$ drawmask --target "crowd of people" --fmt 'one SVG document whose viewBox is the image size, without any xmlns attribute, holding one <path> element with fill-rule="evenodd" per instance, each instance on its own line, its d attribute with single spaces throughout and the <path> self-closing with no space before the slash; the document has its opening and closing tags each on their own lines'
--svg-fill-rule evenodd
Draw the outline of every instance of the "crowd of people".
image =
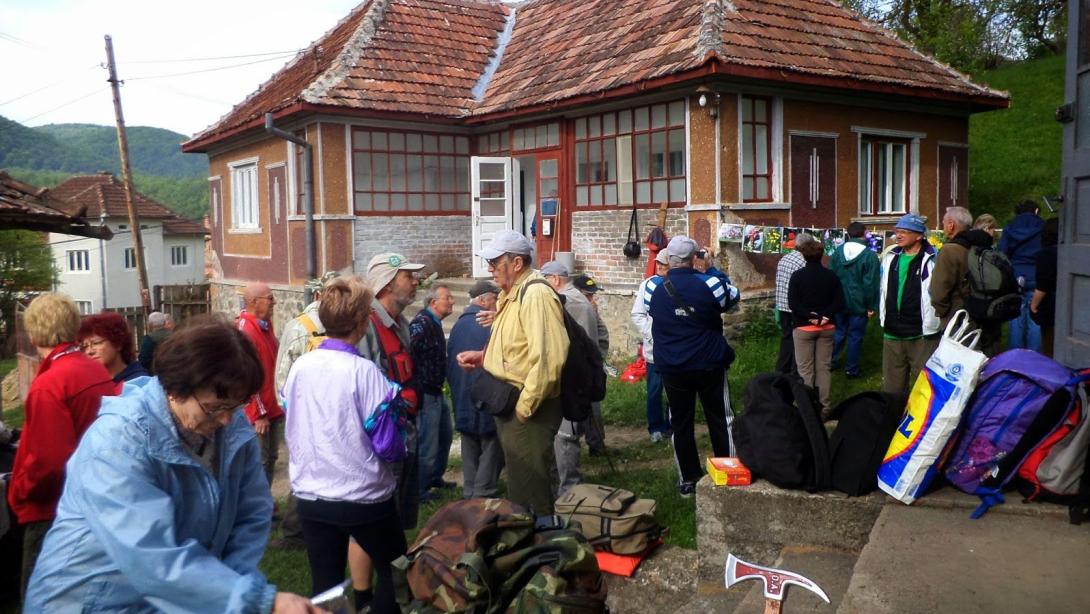
<svg viewBox="0 0 1090 614">
<path fill-rule="evenodd" d="M 81 318 L 73 301 L 60 293 L 41 294 L 26 309 L 24 325 L 42 361 L 26 401 L 26 421 L 6 497 L 23 530 L 23 577 L 26 612 L 72 609 L 315 612 L 308 599 L 276 590 L 258 570 L 273 522 L 280 517 L 284 544 L 306 548 L 314 595 L 342 583 L 347 565 L 358 609 L 396 612 L 391 564 L 406 551 L 405 531 L 419 526 L 419 505 L 456 486 L 444 479 L 455 431 L 459 433 L 465 498 L 496 496 L 500 471 L 506 469 L 506 497 L 538 514 L 552 514 L 555 499 L 581 480 L 581 439 L 593 455 L 606 450 L 599 403 L 585 420 L 567 421 L 559 392 L 570 343 L 565 317 L 581 329 L 605 358 L 610 334 L 598 310 L 596 281 L 555 260 L 534 267 L 532 241 L 516 231 L 502 231 L 479 252 L 493 278 L 476 282 L 468 291 L 469 305 L 446 336 L 442 323 L 455 314 L 453 290 L 440 282 L 424 289 L 421 310 L 411 315 L 424 266 L 392 252 L 375 255 L 361 274 L 332 274 L 307 282 L 314 299 L 277 334 L 272 324 L 278 298 L 268 285 L 255 281 L 241 289 L 242 308 L 232 321 L 215 316 L 196 317 L 177 329 L 166 314 L 152 313 L 138 352 L 132 331 L 122 316 L 107 312 Z M 925 220 L 910 213 L 895 223 L 896 243 L 881 256 L 867 248 L 864 226 L 856 222 L 824 266 L 825 246 L 804 232 L 777 267 L 776 314 L 782 331 L 776 368 L 814 387 L 826 413 L 830 408 L 831 372 L 842 354 L 846 377 L 863 376 L 862 349 L 869 319 L 877 316 L 881 327 L 883 389 L 906 392 L 945 325 L 966 300 L 969 251 L 992 246 L 996 220 L 951 206 L 941 220 L 947 241 L 940 251 L 927 241 Z M 630 312 L 647 366 L 647 428 L 651 442 L 672 442 L 680 497 L 692 496 L 703 471 L 694 431 L 697 399 L 702 406 L 715 456 L 734 456 L 728 371 L 736 355 L 724 335 L 722 315 L 740 302 L 740 294 L 704 247 L 679 235 L 654 255 L 654 274 L 641 281 Z M 1010 325 L 1011 346 L 1050 350 L 1056 276 L 1056 225 L 1023 202 L 998 243 L 1019 274 L 1023 314 Z M 287 448 L 290 495 L 283 510 L 275 506 L 270 487 L 281 444 Z M 978 321 L 984 353 L 999 352 L 1000 325 Z"/>
</svg>

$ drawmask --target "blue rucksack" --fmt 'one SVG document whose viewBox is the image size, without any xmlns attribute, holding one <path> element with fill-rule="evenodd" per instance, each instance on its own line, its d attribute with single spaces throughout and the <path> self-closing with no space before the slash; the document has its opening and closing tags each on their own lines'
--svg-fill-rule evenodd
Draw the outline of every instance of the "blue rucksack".
<svg viewBox="0 0 1090 614">
<path fill-rule="evenodd" d="M 964 492 L 980 496 L 982 503 L 971 516 L 978 519 L 992 506 L 1003 502 L 1002 488 L 1016 475 L 1020 466 L 1030 452 L 1064 422 L 1071 409 L 1077 385 L 1090 375 L 1074 375 L 1070 369 L 1039 353 L 1029 350 L 1015 349 L 1000 354 L 986 363 L 963 418 L 955 444 L 946 464 L 945 475 L 952 484 Z"/>
</svg>

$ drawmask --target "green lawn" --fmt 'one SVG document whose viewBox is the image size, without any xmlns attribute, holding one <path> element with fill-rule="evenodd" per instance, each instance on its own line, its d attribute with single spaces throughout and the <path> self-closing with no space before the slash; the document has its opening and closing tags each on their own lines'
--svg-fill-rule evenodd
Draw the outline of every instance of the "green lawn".
<svg viewBox="0 0 1090 614">
<path fill-rule="evenodd" d="M 987 212 L 992 214 L 1003 224 L 1013 216 L 1013 205 L 1024 199 L 1040 200 L 1041 196 L 1052 196 L 1060 193 L 1062 125 L 1054 120 L 1055 109 L 1063 103 L 1064 73 L 1065 59 L 1063 54 L 1024 62 L 974 75 L 974 80 L 1011 93 L 1010 109 L 974 114 L 970 121 L 970 207 L 975 215 Z"/>
<path fill-rule="evenodd" d="M 609 458 L 589 456 L 584 449 L 583 461 L 584 481 L 622 487 L 657 501 L 656 517 L 669 531 L 665 538 L 666 543 L 689 549 L 696 548 L 695 500 L 678 497 L 676 489 L 677 477 L 669 443 L 653 444 L 643 437 L 623 445 L 611 445 Z M 779 330 L 769 314 L 758 314 L 752 316 L 744 336 L 730 341 L 738 355 L 728 374 L 734 410 L 741 414 L 743 389 L 751 376 L 773 370 L 778 350 Z M 643 427 L 646 423 L 645 412 L 646 384 L 626 384 L 617 379 L 609 379 L 606 399 L 603 403 L 603 417 L 608 431 L 610 426 Z M 832 398 L 834 404 L 855 393 L 880 389 L 881 330 L 873 320 L 867 333 L 862 360 L 864 378 L 849 380 L 839 371 L 834 372 Z M 308 565 L 304 550 L 280 550 L 268 549 L 261 568 L 280 589 L 308 595 L 310 588 Z M 420 514 L 421 524 L 440 507 L 460 496 L 460 491 L 447 491 L 442 500 L 423 506 Z M 706 434 L 697 440 L 701 451 L 710 452 L 710 442 Z M 406 534 L 410 544 L 415 535 L 415 531 Z M 702 415 L 698 412 L 697 422 L 703 422 Z"/>
</svg>

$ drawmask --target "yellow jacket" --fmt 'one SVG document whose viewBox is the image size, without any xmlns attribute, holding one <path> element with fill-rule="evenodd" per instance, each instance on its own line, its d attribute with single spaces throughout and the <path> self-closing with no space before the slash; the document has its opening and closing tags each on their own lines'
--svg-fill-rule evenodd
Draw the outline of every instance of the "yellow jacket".
<svg viewBox="0 0 1090 614">
<path fill-rule="evenodd" d="M 530 285 L 520 302 L 519 294 L 524 284 L 533 279 L 543 279 L 536 271 L 526 270 L 508 292 L 501 292 L 498 298 L 497 310 L 484 360 L 483 367 L 494 376 L 523 389 L 515 410 L 525 418 L 531 417 L 543 401 L 559 396 L 561 371 L 567 356 L 569 342 L 563 320 L 562 307 L 555 293 L 548 284 L 539 283 Z"/>
</svg>

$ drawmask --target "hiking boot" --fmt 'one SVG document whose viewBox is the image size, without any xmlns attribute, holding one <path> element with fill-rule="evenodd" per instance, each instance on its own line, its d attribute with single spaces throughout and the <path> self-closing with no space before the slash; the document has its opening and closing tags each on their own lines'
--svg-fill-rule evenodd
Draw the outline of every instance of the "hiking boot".
<svg viewBox="0 0 1090 614">
<path fill-rule="evenodd" d="M 678 487 L 678 491 L 679 495 L 683 498 L 690 498 L 694 496 L 696 488 L 696 482 L 690 481 L 682 481 Z"/>
</svg>

